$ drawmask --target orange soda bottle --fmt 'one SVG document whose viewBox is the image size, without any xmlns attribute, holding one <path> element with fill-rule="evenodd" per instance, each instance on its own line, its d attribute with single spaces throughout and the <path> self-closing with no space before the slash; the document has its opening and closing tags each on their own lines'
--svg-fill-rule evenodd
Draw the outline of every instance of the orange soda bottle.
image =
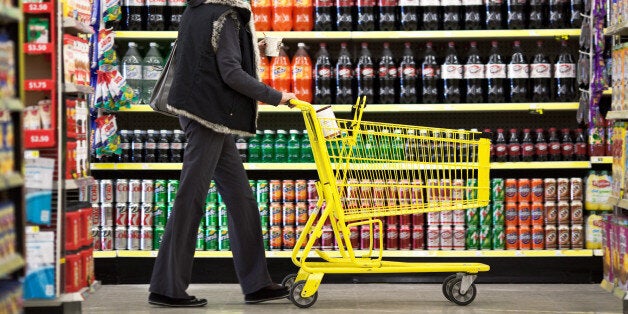
<svg viewBox="0 0 628 314">
<path fill-rule="evenodd" d="M 255 29 L 258 31 L 271 31 L 272 4 L 272 0 L 251 0 L 251 9 L 253 14 Z"/>
<path fill-rule="evenodd" d="M 271 86 L 275 89 L 284 92 L 291 92 L 291 68 L 290 61 L 283 47 L 279 52 L 278 56 L 272 58 L 270 66 L 271 70 L 270 76 L 271 80 Z"/>
<path fill-rule="evenodd" d="M 292 63 L 292 82 L 293 90 L 299 100 L 305 101 L 311 103 L 313 98 L 312 83 L 312 62 L 305 49 L 305 43 L 298 43 L 298 49 L 293 58 Z"/>
<path fill-rule="evenodd" d="M 272 0 L 273 5 L 272 12 L 272 27 L 273 31 L 291 31 L 293 26 L 292 14 L 293 10 L 293 6 L 294 0 Z"/>
<path fill-rule="evenodd" d="M 260 57 L 260 63 L 258 67 L 258 72 L 259 80 L 263 83 L 270 86 L 271 85 L 270 72 L 270 66 L 269 61 L 267 57 Z"/>
<path fill-rule="evenodd" d="M 313 11 L 313 7 L 312 0 L 294 0 L 293 21 L 294 25 L 293 30 L 296 31 L 312 31 L 314 26 Z"/>
</svg>

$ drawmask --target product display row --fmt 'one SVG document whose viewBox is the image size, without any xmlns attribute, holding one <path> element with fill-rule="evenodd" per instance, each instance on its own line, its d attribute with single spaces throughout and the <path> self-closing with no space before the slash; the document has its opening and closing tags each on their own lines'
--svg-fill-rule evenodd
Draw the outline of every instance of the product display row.
<svg viewBox="0 0 628 314">
<path fill-rule="evenodd" d="M 628 93 L 628 61 L 628 44 L 624 43 L 625 44 L 615 47 L 612 52 L 612 78 L 611 82 L 612 94 L 611 110 L 619 111 L 628 109 L 628 97 L 626 96 Z"/>
</svg>

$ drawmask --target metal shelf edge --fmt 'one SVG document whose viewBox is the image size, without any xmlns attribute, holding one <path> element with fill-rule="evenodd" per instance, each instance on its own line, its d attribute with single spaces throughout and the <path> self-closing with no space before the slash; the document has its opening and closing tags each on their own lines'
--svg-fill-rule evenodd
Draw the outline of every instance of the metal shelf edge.
<svg viewBox="0 0 628 314">
<path fill-rule="evenodd" d="M 612 164 L 613 162 L 613 157 L 611 156 L 591 156 L 590 159 L 591 164 Z"/>
<path fill-rule="evenodd" d="M 63 20 L 63 27 L 67 29 L 75 31 L 77 33 L 90 34 L 94 34 L 94 31 L 92 27 L 88 25 L 73 18 L 68 17 L 64 17 Z"/>
<path fill-rule="evenodd" d="M 513 162 L 491 163 L 490 169 L 588 169 L 592 167 L 590 161 L 558 161 L 556 162 Z"/>
<path fill-rule="evenodd" d="M 610 111 L 608 112 L 606 117 L 607 119 L 622 120 L 628 119 L 628 110 L 625 110 L 621 111 Z"/>
<path fill-rule="evenodd" d="M 23 19 L 23 15 L 19 7 L 17 7 L 6 5 L 0 5 L 0 21 L 5 20 L 12 22 L 18 22 L 22 20 Z"/>
<path fill-rule="evenodd" d="M 25 260 L 18 253 L 14 253 L 0 260 L 0 277 L 3 277 L 12 273 L 19 269 L 25 265 Z"/>
<path fill-rule="evenodd" d="M 617 25 L 613 25 L 605 30 L 605 35 L 620 35 L 626 33 L 628 33 L 628 21 L 627 21 L 622 24 Z"/>
<path fill-rule="evenodd" d="M 74 93 L 93 94 L 94 92 L 94 88 L 90 86 L 77 85 L 72 83 L 64 83 L 64 93 Z"/>
</svg>

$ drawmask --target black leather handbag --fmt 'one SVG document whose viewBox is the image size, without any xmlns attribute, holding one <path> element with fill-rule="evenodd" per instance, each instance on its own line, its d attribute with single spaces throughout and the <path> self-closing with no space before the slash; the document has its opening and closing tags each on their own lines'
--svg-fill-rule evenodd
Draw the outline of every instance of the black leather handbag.
<svg viewBox="0 0 628 314">
<path fill-rule="evenodd" d="M 176 117 L 177 115 L 167 109 L 169 91 L 173 81 L 175 72 L 175 57 L 177 42 L 175 41 L 171 52 L 166 63 L 156 84 L 151 95 L 149 106 L 156 112 L 166 115 Z"/>
</svg>

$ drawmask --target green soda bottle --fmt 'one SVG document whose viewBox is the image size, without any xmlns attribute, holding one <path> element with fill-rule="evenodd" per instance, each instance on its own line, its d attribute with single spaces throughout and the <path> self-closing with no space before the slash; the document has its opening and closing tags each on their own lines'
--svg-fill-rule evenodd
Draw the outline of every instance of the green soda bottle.
<svg viewBox="0 0 628 314">
<path fill-rule="evenodd" d="M 287 161 L 287 146 L 288 142 L 287 137 L 287 132 L 284 130 L 277 130 L 277 135 L 275 139 L 274 148 L 274 161 L 278 163 L 285 162 Z"/>
<path fill-rule="evenodd" d="M 405 148 L 404 141 L 401 136 L 403 130 L 399 129 L 395 129 L 392 133 L 396 136 L 393 139 L 391 144 L 392 148 L 392 156 L 391 156 L 393 160 L 404 160 L 405 158 L 404 152 Z"/>
<path fill-rule="evenodd" d="M 261 162 L 273 162 L 274 160 L 274 131 L 270 130 L 264 130 L 264 134 L 263 138 L 261 142 Z"/>
<path fill-rule="evenodd" d="M 253 163 L 260 162 L 261 160 L 261 145 L 262 131 L 257 129 L 256 134 L 256 135 L 250 138 L 248 142 L 248 161 L 249 163 Z"/>
<path fill-rule="evenodd" d="M 303 130 L 302 135 L 300 146 L 300 150 L 301 162 L 313 162 L 314 160 L 311 145 L 307 131 L 308 130 Z"/>
<path fill-rule="evenodd" d="M 290 163 L 295 163 L 300 161 L 300 150 L 299 131 L 294 129 L 292 129 L 288 132 L 290 133 L 290 137 L 288 141 L 287 142 L 287 161 Z"/>
</svg>

